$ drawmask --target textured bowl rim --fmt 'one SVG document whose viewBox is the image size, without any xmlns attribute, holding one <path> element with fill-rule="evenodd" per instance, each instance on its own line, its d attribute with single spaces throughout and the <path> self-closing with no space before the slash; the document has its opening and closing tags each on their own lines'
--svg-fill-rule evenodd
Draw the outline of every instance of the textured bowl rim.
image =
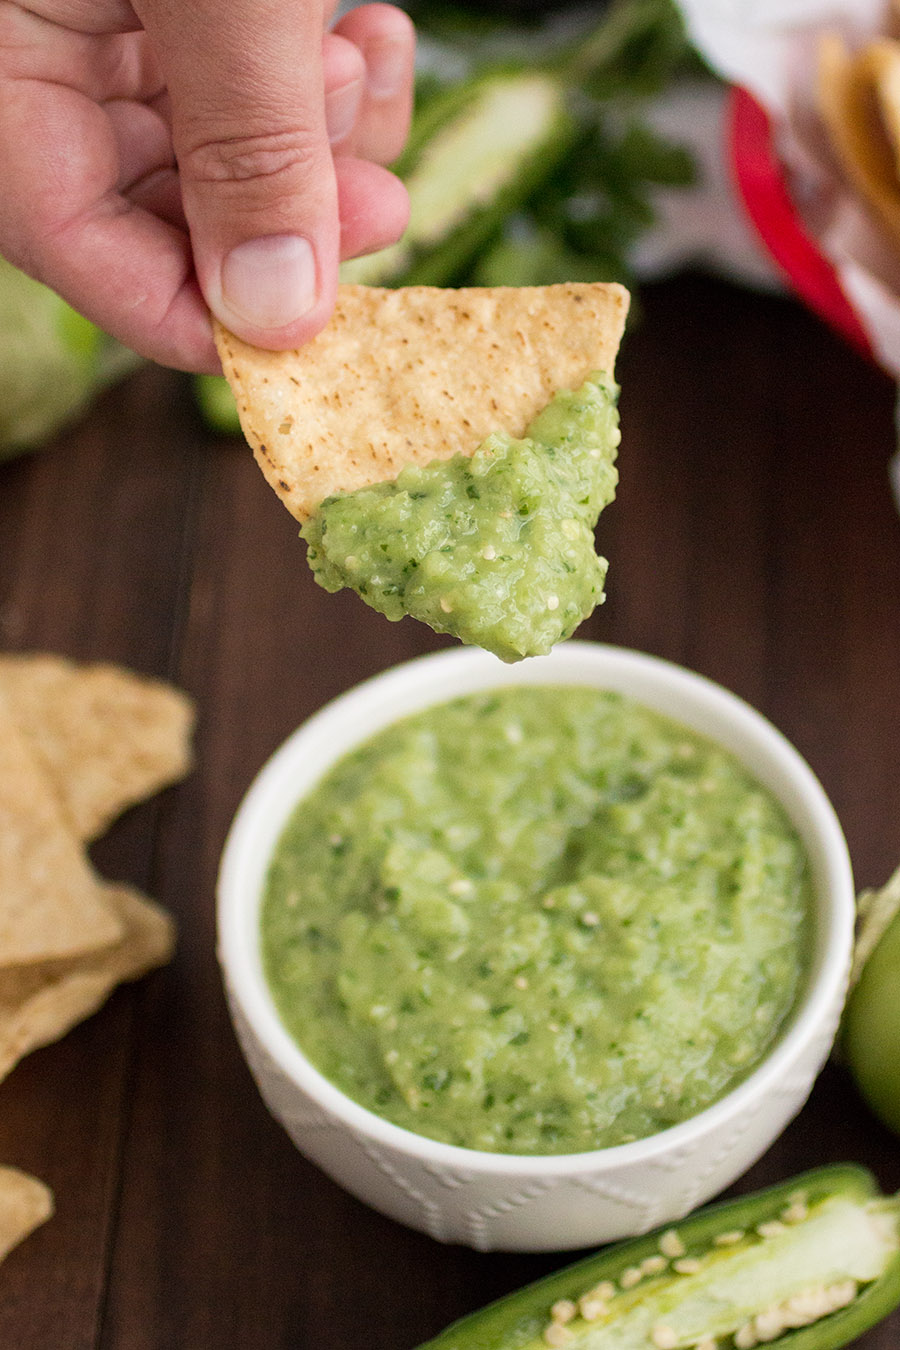
<svg viewBox="0 0 900 1350">
<path fill-rule="evenodd" d="M 848 848 L 838 818 L 815 774 L 782 733 L 748 703 L 711 680 L 661 658 L 606 644 L 569 640 L 546 655 L 510 667 L 477 648 L 457 648 L 421 656 L 377 674 L 325 704 L 284 741 L 257 774 L 233 818 L 221 858 L 217 891 L 218 954 L 228 993 L 272 1062 L 329 1116 L 360 1137 L 430 1166 L 464 1170 L 471 1175 L 560 1178 L 639 1164 L 696 1144 L 701 1137 L 736 1118 L 788 1075 L 805 1048 L 814 1043 L 845 994 L 853 939 L 855 896 Z M 760 1065 L 733 1090 L 696 1115 L 642 1140 L 579 1153 L 531 1155 L 482 1151 L 433 1140 L 387 1121 L 349 1098 L 310 1064 L 281 1021 L 262 971 L 258 917 L 262 888 L 272 851 L 293 808 L 307 791 L 347 750 L 399 718 L 471 691 L 515 684 L 574 684 L 618 690 L 672 717 L 731 750 L 780 801 L 802 838 L 810 858 L 817 904 L 815 942 L 805 992 L 789 1024 Z"/>
</svg>

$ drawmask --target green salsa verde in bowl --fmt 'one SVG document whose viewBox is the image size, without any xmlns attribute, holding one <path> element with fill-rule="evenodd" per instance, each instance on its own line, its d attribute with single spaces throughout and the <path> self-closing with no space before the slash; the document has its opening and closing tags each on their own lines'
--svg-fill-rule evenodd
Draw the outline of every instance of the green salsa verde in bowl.
<svg viewBox="0 0 900 1350">
<path fill-rule="evenodd" d="M 830 1046 L 840 1008 L 852 933 L 853 887 L 840 828 L 808 768 L 767 722 L 722 689 L 667 663 L 595 644 L 568 643 L 524 666 L 506 668 L 480 651 L 454 651 L 407 664 L 343 696 L 293 736 L 259 777 L 239 813 L 223 858 L 219 895 L 221 957 L 238 1033 L 265 1098 L 304 1152 L 375 1207 L 447 1240 L 534 1250 L 603 1241 L 681 1214 L 738 1176 L 795 1114 Z"/>
<path fill-rule="evenodd" d="M 342 759 L 298 805 L 274 851 L 261 912 L 264 969 L 283 1022 L 311 1061 L 348 1096 L 400 1126 L 461 1147 L 522 1154 L 573 1153 L 632 1142 L 698 1113 L 746 1076 L 765 1054 L 793 1008 L 804 977 L 812 906 L 806 852 L 783 810 L 734 757 L 681 725 L 614 691 L 531 684 L 485 691 L 432 707 L 390 726 Z"/>
</svg>

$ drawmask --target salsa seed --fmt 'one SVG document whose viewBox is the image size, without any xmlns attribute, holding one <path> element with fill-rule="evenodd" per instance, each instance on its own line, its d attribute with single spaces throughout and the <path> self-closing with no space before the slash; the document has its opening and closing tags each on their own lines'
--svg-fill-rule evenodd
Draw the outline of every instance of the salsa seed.
<svg viewBox="0 0 900 1350">
<path fill-rule="evenodd" d="M 547 610 L 554 611 L 559 607 L 559 599 L 557 595 L 553 594 L 547 597 L 546 604 Z"/>
<path fill-rule="evenodd" d="M 441 610 L 446 614 L 450 614 L 453 610 L 453 606 L 450 600 L 445 596 L 441 596 L 439 602 Z"/>
<path fill-rule="evenodd" d="M 642 1272 L 639 1267 L 628 1267 L 622 1273 L 619 1281 L 621 1288 L 627 1290 L 637 1285 L 643 1277 Z"/>
<path fill-rule="evenodd" d="M 747 1323 L 736 1332 L 734 1339 L 735 1350 L 753 1350 L 758 1344 L 758 1339 L 754 1327 L 752 1323 Z"/>
<path fill-rule="evenodd" d="M 494 546 L 489 544 L 485 546 L 482 552 L 482 559 L 489 561 L 496 559 L 496 550 Z"/>
<path fill-rule="evenodd" d="M 685 1257 L 673 1261 L 672 1267 L 678 1274 L 687 1275 L 692 1275 L 698 1273 L 702 1267 L 702 1263 L 696 1258 Z"/>
<path fill-rule="evenodd" d="M 725 1246 L 734 1245 L 741 1242 L 745 1236 L 744 1230 L 732 1230 L 719 1234 L 713 1239 L 716 1246 Z"/>
<path fill-rule="evenodd" d="M 559 1322 L 552 1322 L 544 1329 L 543 1338 L 546 1344 L 552 1347 L 560 1347 L 566 1344 L 572 1337 L 572 1333 L 566 1326 Z"/>
<path fill-rule="evenodd" d="M 526 990 L 529 986 L 527 977 L 520 974 L 515 977 L 514 982 L 515 987 L 520 990 Z"/>
<path fill-rule="evenodd" d="M 595 913 L 591 911 L 587 911 L 580 916 L 580 922 L 586 927 L 592 927 L 597 926 L 600 922 L 599 916 Z"/>
<path fill-rule="evenodd" d="M 801 1201 L 794 1201 L 781 1213 L 781 1220 L 788 1224 L 795 1224 L 803 1222 L 808 1216 L 808 1209 L 805 1203 Z"/>
<path fill-rule="evenodd" d="M 760 1223 L 756 1227 L 756 1231 L 759 1236 L 765 1239 L 779 1236 L 786 1231 L 785 1225 L 777 1219 Z"/>
</svg>

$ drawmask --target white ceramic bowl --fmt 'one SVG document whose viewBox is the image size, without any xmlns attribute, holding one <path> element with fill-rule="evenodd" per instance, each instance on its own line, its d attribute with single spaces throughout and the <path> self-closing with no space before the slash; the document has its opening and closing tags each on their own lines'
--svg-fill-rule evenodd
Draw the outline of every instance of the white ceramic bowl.
<svg viewBox="0 0 900 1350">
<path fill-rule="evenodd" d="M 389 1216 L 447 1242 L 460 1242 L 479 1249 L 560 1250 L 602 1243 L 678 1219 L 729 1184 L 759 1157 L 800 1109 L 831 1046 L 843 1001 L 852 942 L 854 893 L 846 845 L 837 818 L 811 770 L 772 724 L 724 689 L 675 665 L 622 649 L 571 641 L 546 656 L 508 667 L 477 649 L 457 649 L 416 660 L 375 677 L 329 704 L 290 737 L 260 772 L 236 815 L 223 855 L 217 892 L 220 958 L 236 1032 L 264 1099 L 301 1151 L 348 1190 Z M 789 1025 L 763 1063 L 734 1090 L 699 1115 L 649 1138 L 608 1149 L 561 1156 L 539 1157 L 478 1152 L 424 1138 L 383 1120 L 346 1097 L 310 1064 L 280 1022 L 261 967 L 258 914 L 267 867 L 280 833 L 296 803 L 340 756 L 396 718 L 474 690 L 523 683 L 586 685 L 620 691 L 694 728 L 734 752 L 781 801 L 804 841 L 812 862 L 817 911 L 807 990 Z"/>
</svg>

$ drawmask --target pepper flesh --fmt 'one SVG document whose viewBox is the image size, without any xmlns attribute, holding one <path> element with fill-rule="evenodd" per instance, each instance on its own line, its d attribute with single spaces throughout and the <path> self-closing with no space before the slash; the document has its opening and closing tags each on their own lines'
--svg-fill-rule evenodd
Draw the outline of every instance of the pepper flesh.
<svg viewBox="0 0 900 1350">
<path fill-rule="evenodd" d="M 402 240 L 386 249 L 344 263 L 341 274 L 344 281 L 373 285 L 409 284 L 446 285 L 535 188 L 550 175 L 574 141 L 575 125 L 567 112 L 567 86 L 559 75 L 533 70 L 487 70 L 461 87 L 452 87 L 435 97 L 414 129 L 408 147 L 395 168 L 410 193 L 410 222 Z"/>
<path fill-rule="evenodd" d="M 764 1192 L 703 1210 L 677 1225 L 675 1238 L 657 1233 L 612 1247 L 458 1322 L 419 1350 L 546 1350 L 546 1345 L 564 1345 L 569 1350 L 650 1350 L 661 1345 L 677 1350 L 710 1341 L 720 1350 L 765 1343 L 795 1350 L 834 1350 L 851 1342 L 900 1303 L 900 1198 L 882 1199 L 869 1172 L 851 1165 L 819 1169 Z M 662 1273 L 654 1257 L 684 1250 Z M 807 1296 L 810 1324 L 797 1326 Z M 794 1307 L 794 1327 L 778 1324 Z M 821 1290 L 833 1290 L 832 1298 L 821 1298 Z"/>
</svg>

